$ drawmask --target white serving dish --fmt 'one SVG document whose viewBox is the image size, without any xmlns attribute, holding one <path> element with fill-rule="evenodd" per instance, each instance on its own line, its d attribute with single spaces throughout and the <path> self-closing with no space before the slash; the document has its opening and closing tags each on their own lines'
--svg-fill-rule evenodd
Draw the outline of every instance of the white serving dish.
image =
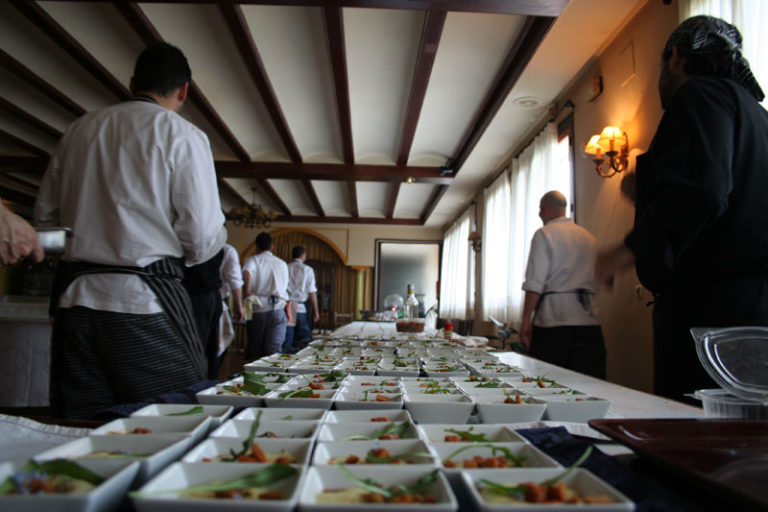
<svg viewBox="0 0 768 512">
<path fill-rule="evenodd" d="M 604 512 L 629 512 L 635 509 L 634 503 L 621 493 L 586 470 L 577 468 L 562 480 L 567 486 L 580 494 L 595 495 L 606 495 L 612 498 L 616 503 L 606 504 L 574 505 L 570 504 L 493 504 L 488 502 L 476 488 L 476 482 L 481 479 L 485 479 L 505 485 L 514 485 L 526 482 L 541 482 L 559 475 L 566 469 L 560 468 L 530 468 L 528 469 L 487 469 L 465 470 L 461 472 L 462 478 L 477 509 L 488 512 L 497 511 L 507 511 L 517 509 L 535 512 L 563 512 L 577 509 Z"/>
<path fill-rule="evenodd" d="M 471 398 L 461 394 L 439 395 L 426 395 L 405 393 L 405 406 L 416 423 L 465 423 L 469 418 L 474 408 L 474 403 Z"/>
<path fill-rule="evenodd" d="M 297 396 L 282 399 L 279 395 L 289 390 L 275 390 L 266 395 L 264 400 L 267 407 L 294 408 L 312 408 L 329 410 L 332 405 L 337 390 L 313 390 L 313 394 L 319 394 L 318 398 L 301 397 Z"/>
<path fill-rule="evenodd" d="M 316 434 L 319 423 L 316 421 L 298 420 L 294 421 L 268 420 L 260 420 L 256 435 L 257 438 L 265 434 L 270 433 L 276 434 L 281 438 L 313 438 Z M 226 422 L 221 426 L 210 434 L 211 438 L 225 437 L 232 438 L 237 438 L 243 440 L 248 437 L 253 421 L 251 420 L 238 420 L 234 419 Z"/>
<path fill-rule="evenodd" d="M 357 376 L 353 375 L 346 378 L 344 382 L 344 386 L 374 387 L 384 387 L 399 388 L 399 379 L 375 376 Z"/>
<path fill-rule="evenodd" d="M 132 413 L 131 416 L 168 416 L 177 413 L 185 413 L 199 404 L 151 404 Z M 201 415 L 206 415 L 211 417 L 211 429 L 216 428 L 229 418 L 233 411 L 233 407 L 229 405 L 198 405 L 203 408 Z M 198 414 L 192 414 L 188 416 L 195 416 Z"/>
<path fill-rule="evenodd" d="M 415 377 L 419 375 L 420 371 L 418 366 L 398 367 L 388 364 L 379 364 L 376 370 L 376 375 L 392 377 Z"/>
<path fill-rule="evenodd" d="M 118 459 L 92 459 L 76 461 L 81 465 L 107 479 L 86 494 L 11 495 L 0 495 L 0 510 L 12 512 L 18 511 L 31 512 L 98 512 L 117 509 L 125 494 L 135 477 L 139 469 L 139 463 L 134 460 Z M 25 466 L 26 462 L 6 462 L 0 464 L 0 481 L 4 481 L 8 477 L 19 471 Z"/>
<path fill-rule="evenodd" d="M 466 369 L 448 371 L 444 371 L 438 367 L 426 365 L 422 367 L 427 377 L 433 378 L 434 377 L 457 377 L 466 376 L 470 375 L 470 371 Z"/>
<path fill-rule="evenodd" d="M 402 409 L 400 410 L 382 410 L 378 411 L 362 410 L 336 410 L 328 411 L 323 421 L 327 423 L 338 423 L 342 424 L 357 423 L 370 423 L 375 424 L 387 422 L 370 421 L 374 418 L 387 418 L 389 422 L 413 421 L 407 410 Z"/>
<path fill-rule="evenodd" d="M 263 405 L 264 401 L 264 396 L 260 395 L 239 395 L 229 393 L 222 389 L 223 384 L 220 384 L 203 390 L 195 394 L 196 399 L 200 404 L 215 405 L 225 405 L 232 406 L 236 408 L 247 407 L 257 407 Z M 278 386 L 277 384 L 267 385 L 268 387 L 273 388 Z"/>
<path fill-rule="evenodd" d="M 559 421 L 586 422 L 591 419 L 604 417 L 611 405 L 610 401 L 598 398 L 586 396 L 550 395 L 541 395 L 536 398 L 546 403 L 547 407 L 543 418 L 546 420 Z"/>
<path fill-rule="evenodd" d="M 336 410 L 389 410 L 393 409 L 398 410 L 403 408 L 403 397 L 401 393 L 390 393 L 368 394 L 366 400 L 366 395 L 361 392 L 342 392 L 337 393 L 334 403 Z M 381 396 L 391 399 L 388 401 L 377 401 L 376 396 Z"/>
<path fill-rule="evenodd" d="M 172 417 L 138 416 L 133 417 L 117 419 L 92 430 L 90 435 L 94 436 L 101 435 L 138 435 L 167 434 L 191 437 L 193 442 L 198 442 L 208 432 L 212 417 L 206 416 Z M 152 431 L 148 434 L 130 434 L 126 433 L 136 428 L 146 428 Z"/>
<path fill-rule="evenodd" d="M 341 489 L 355 486 L 338 467 L 319 467 L 310 467 L 299 495 L 299 510 L 316 511 L 358 511 L 362 510 L 375 512 L 401 511 L 410 509 L 407 505 L 378 503 L 374 504 L 318 504 L 316 498 L 325 489 Z M 370 478 L 387 486 L 399 484 L 412 485 L 423 475 L 433 470 L 422 466 L 404 467 L 359 466 L 354 468 L 354 472 L 357 477 L 364 479 Z M 435 482 L 425 490 L 436 498 L 436 503 L 421 503 L 415 506 L 419 511 L 428 512 L 452 512 L 457 510 L 458 504 L 443 474 L 438 474 Z"/>
<path fill-rule="evenodd" d="M 312 448 L 312 439 L 272 438 L 258 438 L 253 440 L 258 444 L 266 456 L 275 455 L 285 452 L 296 460 L 290 464 L 308 464 Z M 183 457 L 182 462 L 222 462 L 214 460 L 221 455 L 229 455 L 231 450 L 238 454 L 243 448 L 244 439 L 220 437 L 216 438 L 210 438 L 204 441 L 191 450 Z M 211 461 L 203 461 L 207 459 L 215 459 Z M 275 462 L 270 459 L 268 463 Z"/>
<path fill-rule="evenodd" d="M 408 440 L 380 441 L 347 441 L 321 442 L 317 443 L 312 460 L 312 465 L 331 465 L 343 462 L 349 455 L 354 455 L 364 460 L 368 452 L 373 449 L 384 448 L 393 456 L 416 452 L 423 452 L 431 455 L 431 451 L 424 442 L 418 439 Z M 418 463 L 407 464 L 406 466 L 417 465 L 437 466 L 433 455 L 429 457 L 415 457 Z M 360 463 L 353 466 L 360 467 Z M 340 459 L 332 462 L 332 459 Z"/>
<path fill-rule="evenodd" d="M 387 427 L 390 423 L 380 422 L 371 422 L 367 423 L 350 423 L 346 424 L 340 423 L 328 423 L 324 424 L 319 428 L 318 433 L 317 440 L 326 442 L 335 441 L 345 441 L 356 436 L 362 436 L 369 437 Z M 400 438 L 401 439 L 420 439 L 419 432 L 412 422 Z M 398 421 L 398 424 L 403 423 Z"/>
<path fill-rule="evenodd" d="M 507 448 L 513 455 L 520 457 L 526 457 L 522 467 L 562 467 L 556 461 L 529 443 L 517 442 L 482 443 L 446 443 L 431 443 L 431 448 L 436 457 L 437 464 L 443 467 L 446 472 L 453 472 L 457 473 L 464 469 L 462 464 L 465 459 L 470 459 L 477 455 L 485 457 L 505 455 L 499 451 L 494 452 L 491 447 Z M 460 449 L 465 449 L 450 459 L 457 464 L 454 468 L 444 466 L 445 459 Z M 476 468 L 480 469 L 498 469 L 496 468 Z"/>
<path fill-rule="evenodd" d="M 118 458 L 106 458 L 110 460 L 129 460 L 139 462 L 139 467 L 132 486 L 140 486 L 163 468 L 181 457 L 192 444 L 192 439 L 186 436 L 182 437 L 160 434 L 150 434 L 148 435 L 97 436 L 90 436 L 74 440 L 36 455 L 34 459 L 39 461 L 59 458 L 74 459 L 79 463 L 84 460 L 105 460 L 98 457 L 87 457 L 92 453 L 98 451 L 125 451 L 127 456 Z"/>
<path fill-rule="evenodd" d="M 524 395 L 519 395 L 523 403 L 513 403 L 511 404 L 503 402 L 508 398 L 502 393 L 497 394 L 492 394 L 474 395 L 478 416 L 481 422 L 486 424 L 503 423 L 515 423 L 532 422 L 540 420 L 544 414 L 547 408 L 547 404 L 530 396 Z"/>
<path fill-rule="evenodd" d="M 299 484 L 302 476 L 301 467 L 293 466 L 299 473 L 269 486 L 271 489 L 284 491 L 288 499 L 278 500 L 247 500 L 195 498 L 181 495 L 173 492 L 153 495 L 142 494 L 130 496 L 138 512 L 215 512 L 225 510 L 255 510 L 261 512 L 290 512 L 295 508 Z M 215 481 L 239 478 L 254 472 L 269 465 L 263 464 L 247 464 L 215 463 L 175 463 L 169 467 L 140 489 L 138 493 L 146 493 L 178 490 Z"/>
<path fill-rule="evenodd" d="M 485 425 L 479 424 L 475 425 L 459 424 L 430 424 L 426 425 L 419 425 L 418 429 L 422 437 L 426 442 L 433 443 L 445 442 L 445 436 L 452 433 L 445 431 L 449 429 L 461 431 L 471 431 L 472 434 L 484 434 L 488 442 L 527 442 L 527 440 L 508 427 L 501 425 Z M 461 442 L 456 442 L 457 447 L 461 447 Z"/>
<path fill-rule="evenodd" d="M 240 420 L 255 420 L 258 413 L 261 412 L 260 420 L 306 421 L 319 421 L 323 420 L 326 413 L 325 409 L 295 408 L 273 408 L 264 407 L 260 408 L 246 408 L 239 412 L 233 419 Z"/>
</svg>

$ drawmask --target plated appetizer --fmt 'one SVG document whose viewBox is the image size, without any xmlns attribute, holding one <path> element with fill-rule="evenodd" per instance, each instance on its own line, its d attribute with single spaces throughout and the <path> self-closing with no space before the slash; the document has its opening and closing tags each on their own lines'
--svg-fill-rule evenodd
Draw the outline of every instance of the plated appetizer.
<svg viewBox="0 0 768 512">
<path fill-rule="evenodd" d="M 5 495 L 65 494 L 84 494 L 88 493 L 104 481 L 104 478 L 90 470 L 68 459 L 56 459 L 42 462 L 31 460 L 19 471 L 8 477 L 0 484 L 0 496 Z"/>
</svg>

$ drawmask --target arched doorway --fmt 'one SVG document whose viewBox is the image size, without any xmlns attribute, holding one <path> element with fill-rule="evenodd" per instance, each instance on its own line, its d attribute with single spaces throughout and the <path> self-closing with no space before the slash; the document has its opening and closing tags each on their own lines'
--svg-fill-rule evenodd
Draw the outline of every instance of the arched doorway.
<svg viewBox="0 0 768 512">
<path fill-rule="evenodd" d="M 283 228 L 271 232 L 274 242 L 273 253 L 287 262 L 291 261 L 291 253 L 293 246 L 302 245 L 306 251 L 306 264 L 312 267 L 315 272 L 318 291 L 318 306 L 320 310 L 320 321 L 314 328 L 332 330 L 336 328 L 334 320 L 334 313 L 354 313 L 356 271 L 346 265 L 346 257 L 335 244 L 321 235 L 305 229 L 295 228 Z M 244 250 L 240 257 L 244 259 L 253 254 L 256 247 L 252 244 Z"/>
</svg>

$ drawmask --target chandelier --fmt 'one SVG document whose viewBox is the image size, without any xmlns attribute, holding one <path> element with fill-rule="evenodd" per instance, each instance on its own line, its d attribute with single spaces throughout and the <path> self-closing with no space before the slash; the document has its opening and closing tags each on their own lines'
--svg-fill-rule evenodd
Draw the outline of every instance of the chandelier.
<svg viewBox="0 0 768 512">
<path fill-rule="evenodd" d="M 266 211 L 262 206 L 255 203 L 255 187 L 252 187 L 252 200 L 251 204 L 238 208 L 232 208 L 225 216 L 226 220 L 232 221 L 235 226 L 244 226 L 248 228 L 254 228 L 269 227 L 276 218 L 277 214 L 274 210 Z"/>
</svg>

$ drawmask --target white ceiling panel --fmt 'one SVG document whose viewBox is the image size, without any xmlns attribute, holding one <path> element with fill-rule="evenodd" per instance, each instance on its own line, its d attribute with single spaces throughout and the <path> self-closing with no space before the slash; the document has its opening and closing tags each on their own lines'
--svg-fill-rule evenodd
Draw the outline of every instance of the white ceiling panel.
<svg viewBox="0 0 768 512">
<path fill-rule="evenodd" d="M 436 186 L 432 184 L 418 183 L 403 183 L 400 187 L 399 193 L 395 204 L 394 215 L 395 218 L 399 218 L 418 219 L 426 204 L 426 200 L 430 197 Z"/>
<path fill-rule="evenodd" d="M 274 179 L 268 180 L 270 184 L 281 198 L 293 216 L 317 216 L 317 212 L 314 209 L 301 182 L 297 180 L 291 180 Z"/>
<path fill-rule="evenodd" d="M 344 11 L 345 40 L 349 80 L 351 115 L 355 160 L 360 163 L 393 164 L 399 147 L 402 128 L 424 16 L 422 11 L 408 10 L 352 9 L 347 7 Z"/>
<path fill-rule="evenodd" d="M 0 97 L 20 107 L 25 111 L 51 126 L 63 132 L 66 128 L 75 118 L 72 113 L 63 109 L 4 68 L 0 67 L 0 81 L 3 85 Z"/>
<path fill-rule="evenodd" d="M 391 186 L 389 183 L 379 182 L 357 182 L 357 187 L 358 209 L 360 217 L 384 218 L 387 201 Z"/>
<path fill-rule="evenodd" d="M 341 146 L 333 80 L 322 8 L 267 6 L 242 6 L 243 11 L 252 35 L 294 139 L 305 162 L 341 162 Z"/>
<path fill-rule="evenodd" d="M 332 217 L 347 217 L 351 216 L 349 202 L 348 183 L 345 181 L 313 180 L 311 183 L 320 201 L 322 207 L 326 215 Z"/>
</svg>

